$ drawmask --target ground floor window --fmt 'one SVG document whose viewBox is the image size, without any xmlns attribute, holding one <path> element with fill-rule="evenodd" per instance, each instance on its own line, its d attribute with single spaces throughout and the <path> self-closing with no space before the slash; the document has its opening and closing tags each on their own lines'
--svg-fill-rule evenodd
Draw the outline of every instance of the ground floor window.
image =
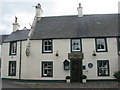
<svg viewBox="0 0 120 90">
<path fill-rule="evenodd" d="M 9 72 L 9 76 L 16 76 L 16 61 L 9 61 L 9 70 L 8 68 Z"/>
<path fill-rule="evenodd" d="M 42 77 L 53 77 L 53 62 L 48 62 L 50 61 L 46 62 L 44 62 L 46 61 L 42 62 Z"/>
<path fill-rule="evenodd" d="M 107 60 L 99 60 L 97 61 L 98 69 L 98 76 L 109 76 L 109 61 Z"/>
</svg>

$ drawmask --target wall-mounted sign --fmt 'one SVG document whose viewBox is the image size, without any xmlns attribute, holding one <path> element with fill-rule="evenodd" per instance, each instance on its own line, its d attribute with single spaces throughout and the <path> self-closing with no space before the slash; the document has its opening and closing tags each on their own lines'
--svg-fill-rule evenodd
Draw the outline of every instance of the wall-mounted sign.
<svg viewBox="0 0 120 90">
<path fill-rule="evenodd" d="M 73 60 L 83 59 L 83 53 L 81 52 L 74 52 L 72 53 L 68 53 L 68 59 Z"/>
<path fill-rule="evenodd" d="M 88 63 L 88 67 L 91 68 L 93 67 L 93 64 L 92 63 Z"/>
</svg>

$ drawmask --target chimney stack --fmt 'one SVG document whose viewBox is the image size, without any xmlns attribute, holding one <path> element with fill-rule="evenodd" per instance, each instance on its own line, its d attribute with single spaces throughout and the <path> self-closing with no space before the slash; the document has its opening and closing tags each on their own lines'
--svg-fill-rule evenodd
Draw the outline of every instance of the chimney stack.
<svg viewBox="0 0 120 90">
<path fill-rule="evenodd" d="M 17 17 L 15 15 L 15 23 L 13 23 L 13 32 L 17 32 L 15 31 L 19 30 L 20 25 L 17 23 Z"/>
<path fill-rule="evenodd" d="M 38 5 L 34 7 L 36 7 L 36 15 L 34 15 L 38 18 L 41 18 L 43 12 L 41 8 L 41 6 L 38 2 Z"/>
<path fill-rule="evenodd" d="M 81 3 L 79 3 L 79 7 L 77 9 L 78 13 L 78 17 L 82 17 L 83 16 L 82 11 L 83 8 L 81 7 Z"/>
</svg>

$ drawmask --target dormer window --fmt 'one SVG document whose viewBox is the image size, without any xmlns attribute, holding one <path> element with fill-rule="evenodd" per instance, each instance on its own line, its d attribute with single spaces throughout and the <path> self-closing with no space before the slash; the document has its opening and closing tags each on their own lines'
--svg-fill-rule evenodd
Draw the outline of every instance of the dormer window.
<svg viewBox="0 0 120 90">
<path fill-rule="evenodd" d="M 81 39 L 71 39 L 71 52 L 81 52 L 82 50 L 82 45 L 81 47 L 82 43 L 81 45 Z"/>
<path fill-rule="evenodd" d="M 17 51 L 17 42 L 15 40 L 14 42 L 10 42 L 10 53 L 9 51 L 10 55 L 16 55 Z"/>
<path fill-rule="evenodd" d="M 106 38 L 96 38 L 96 52 L 107 52 L 107 45 Z"/>
<path fill-rule="evenodd" d="M 43 40 L 43 53 L 52 53 L 52 40 Z"/>
</svg>

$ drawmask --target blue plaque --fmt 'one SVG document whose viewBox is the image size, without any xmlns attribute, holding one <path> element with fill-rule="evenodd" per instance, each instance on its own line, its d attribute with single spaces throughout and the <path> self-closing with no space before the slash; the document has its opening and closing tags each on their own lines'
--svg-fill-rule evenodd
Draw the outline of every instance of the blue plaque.
<svg viewBox="0 0 120 90">
<path fill-rule="evenodd" d="M 91 64 L 90 62 L 88 65 L 89 68 L 92 68 L 93 66 L 92 62 Z"/>
</svg>

